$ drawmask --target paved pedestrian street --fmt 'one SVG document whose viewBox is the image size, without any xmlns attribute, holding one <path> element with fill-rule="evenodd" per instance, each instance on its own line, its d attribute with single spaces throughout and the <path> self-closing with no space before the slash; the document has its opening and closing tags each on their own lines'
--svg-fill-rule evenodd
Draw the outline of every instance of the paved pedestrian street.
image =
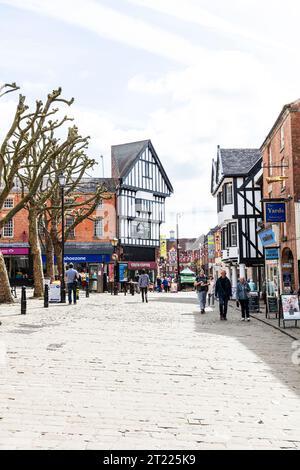
<svg viewBox="0 0 300 470">
<path fill-rule="evenodd" d="M 20 305 L 0 306 L 1 375 L 0 392 L 0 447 L 4 449 L 244 449 L 300 449 L 300 369 L 293 339 L 255 319 L 245 323 L 239 321 L 239 314 L 234 307 L 230 309 L 227 322 L 220 322 L 217 311 L 209 309 L 205 315 L 200 315 L 195 293 L 165 294 L 152 293 L 149 297 L 149 304 L 142 304 L 139 296 L 99 294 L 83 297 L 75 307 L 67 305 L 52 305 L 46 310 L 41 300 L 28 300 L 28 314 L 20 316 Z"/>
</svg>

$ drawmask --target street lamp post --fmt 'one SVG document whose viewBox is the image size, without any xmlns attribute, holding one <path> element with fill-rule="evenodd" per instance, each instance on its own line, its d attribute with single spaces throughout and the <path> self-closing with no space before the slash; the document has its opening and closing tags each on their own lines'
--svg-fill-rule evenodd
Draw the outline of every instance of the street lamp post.
<svg viewBox="0 0 300 470">
<path fill-rule="evenodd" d="M 64 176 L 62 172 L 59 176 L 59 183 L 61 190 L 61 228 L 62 232 L 61 239 L 61 252 L 62 256 L 61 273 L 61 303 L 65 303 L 66 301 L 65 277 L 64 253 L 65 235 L 64 230 L 65 232 L 64 213 L 64 190 L 66 182 L 65 176 Z"/>
<path fill-rule="evenodd" d="M 114 295 L 118 295 L 118 285 L 117 280 L 118 282 L 117 275 L 117 256 L 116 249 L 118 244 L 118 240 L 117 238 L 113 238 L 112 240 L 114 259 L 114 276 L 113 287 L 113 291 Z"/>
</svg>

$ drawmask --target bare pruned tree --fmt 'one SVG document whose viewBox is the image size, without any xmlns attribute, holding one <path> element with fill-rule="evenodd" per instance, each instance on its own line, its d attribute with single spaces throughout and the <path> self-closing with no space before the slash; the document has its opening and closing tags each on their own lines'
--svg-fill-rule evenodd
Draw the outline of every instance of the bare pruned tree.
<svg viewBox="0 0 300 470">
<path fill-rule="evenodd" d="M 44 105 L 42 101 L 36 101 L 34 110 L 29 112 L 29 108 L 25 103 L 25 96 L 20 94 L 15 114 L 10 127 L 0 146 L 0 207 L 2 207 L 5 200 L 13 188 L 16 178 L 21 184 L 21 197 L 15 206 L 6 212 L 5 216 L 0 219 L 0 230 L 37 194 L 44 176 L 59 153 L 63 152 L 68 147 L 78 141 L 78 133 L 75 127 L 69 129 L 68 137 L 62 142 L 55 138 L 54 133 L 68 118 L 66 117 L 60 120 L 53 121 L 53 116 L 58 113 L 59 108 L 53 106 L 61 102 L 70 106 L 74 100 L 66 100 L 61 97 L 62 90 L 59 88 L 50 92 Z M 2 253 L 0 256 L 0 302 L 12 302 L 9 281 Z M 14 84 L 1 86 L 1 96 L 19 88 Z M 53 152 L 53 144 L 57 145 Z"/>
</svg>

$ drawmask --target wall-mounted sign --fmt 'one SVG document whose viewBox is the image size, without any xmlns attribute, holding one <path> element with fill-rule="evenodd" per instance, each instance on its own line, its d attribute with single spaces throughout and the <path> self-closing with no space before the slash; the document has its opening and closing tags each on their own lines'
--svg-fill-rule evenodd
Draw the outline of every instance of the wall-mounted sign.
<svg viewBox="0 0 300 470">
<path fill-rule="evenodd" d="M 265 251 L 265 259 L 268 260 L 278 260 L 279 258 L 279 249 L 277 248 L 266 248 Z"/>
<path fill-rule="evenodd" d="M 128 262 L 128 269 L 132 270 L 151 269 L 157 269 L 157 263 L 155 262 L 149 262 L 145 261 L 143 262 Z"/>
<path fill-rule="evenodd" d="M 4 255 L 28 255 L 29 253 L 29 248 L 15 248 L 7 247 L 9 248 L 3 247 L 0 248 L 0 253 L 2 253 Z"/>
<path fill-rule="evenodd" d="M 275 234 L 271 228 L 269 229 L 263 230 L 263 231 L 259 233 L 259 237 L 263 246 L 266 246 L 275 244 L 276 242 Z"/>
<path fill-rule="evenodd" d="M 266 222 L 285 222 L 286 220 L 286 210 L 285 203 L 266 202 L 266 212 L 265 210 L 266 215 Z"/>
</svg>

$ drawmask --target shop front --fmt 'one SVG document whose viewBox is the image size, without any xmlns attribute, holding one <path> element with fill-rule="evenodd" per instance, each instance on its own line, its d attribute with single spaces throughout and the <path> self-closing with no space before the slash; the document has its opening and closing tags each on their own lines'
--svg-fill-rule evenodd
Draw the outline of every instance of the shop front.
<svg viewBox="0 0 300 470">
<path fill-rule="evenodd" d="M 0 245 L 0 252 L 3 254 L 11 286 L 25 285 L 28 286 L 33 284 L 33 274 L 32 263 L 30 254 L 29 245 L 25 243 L 21 245 L 16 245 L 4 244 Z"/>
<path fill-rule="evenodd" d="M 148 261 L 132 261 L 127 263 L 128 269 L 127 273 L 128 279 L 137 282 L 140 274 L 141 274 L 143 270 L 145 270 L 149 276 L 150 280 L 150 282 L 154 284 L 155 282 L 157 270 L 157 264 L 156 262 Z"/>
</svg>

